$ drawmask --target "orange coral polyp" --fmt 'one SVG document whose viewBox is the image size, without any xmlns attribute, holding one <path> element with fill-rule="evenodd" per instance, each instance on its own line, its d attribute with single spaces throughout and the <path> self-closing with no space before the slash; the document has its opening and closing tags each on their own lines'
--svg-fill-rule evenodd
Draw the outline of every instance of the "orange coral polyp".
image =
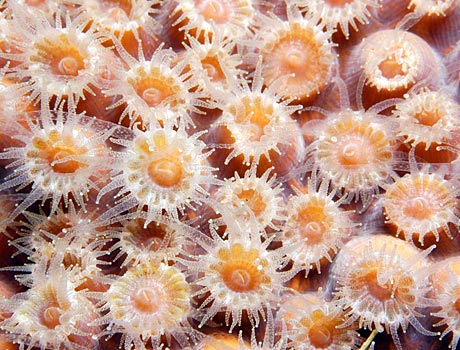
<svg viewBox="0 0 460 350">
<path fill-rule="evenodd" d="M 369 294 L 373 296 L 373 297 L 382 301 L 388 300 L 392 297 L 393 293 L 392 287 L 389 282 L 384 283 L 380 283 L 378 279 L 378 269 L 374 268 L 366 267 L 370 271 L 362 277 L 359 283 L 367 286 Z"/>
<path fill-rule="evenodd" d="M 327 57 L 322 56 L 324 50 L 321 46 L 326 45 L 316 39 L 314 29 L 310 28 L 306 28 L 294 23 L 288 32 L 279 37 L 276 42 L 263 48 L 261 52 L 264 64 L 263 76 L 267 86 L 283 76 L 288 76 L 282 87 L 283 95 L 288 98 L 297 97 L 303 99 L 320 92 L 328 82 L 330 71 L 331 62 L 327 60 Z"/>
<path fill-rule="evenodd" d="M 402 64 L 396 60 L 395 55 L 391 55 L 386 58 L 380 63 L 379 63 L 378 67 L 381 72 L 382 76 L 387 79 L 391 79 L 400 76 L 401 76 L 408 72 L 404 69 Z"/>
<path fill-rule="evenodd" d="M 227 287 L 233 291 L 242 293 L 254 291 L 260 288 L 264 284 L 270 283 L 270 278 L 266 276 L 263 269 L 268 263 L 265 259 L 260 259 L 259 254 L 256 249 L 245 250 L 243 246 L 237 243 L 230 247 L 229 249 L 223 248 L 217 253 L 220 260 L 216 265 L 211 266 L 211 268 L 217 271 L 220 275 Z"/>
<path fill-rule="evenodd" d="M 332 185 L 350 195 L 348 199 L 357 198 L 363 199 L 363 204 L 367 205 L 369 196 L 378 191 L 378 187 L 388 181 L 395 158 L 395 150 L 397 143 L 396 137 L 389 130 L 386 123 L 391 125 L 391 121 L 383 120 L 373 113 L 353 111 L 347 110 L 335 115 L 330 122 L 325 124 L 317 139 L 309 146 L 310 152 L 322 176 L 331 181 Z"/>
<path fill-rule="evenodd" d="M 387 222 L 396 228 L 396 235 L 403 233 L 406 240 L 411 241 L 414 236 L 418 236 L 419 242 L 423 245 L 425 236 L 433 234 L 438 242 L 441 230 L 452 238 L 449 227 L 449 223 L 456 224 L 458 219 L 458 201 L 454 183 L 450 180 L 444 179 L 442 175 L 423 170 L 409 174 L 398 179 L 386 189 L 383 204 Z"/>
<path fill-rule="evenodd" d="M 219 62 L 219 60 L 217 56 L 207 56 L 202 59 L 201 62 L 202 67 L 206 70 L 207 74 L 208 77 L 214 82 L 224 82 L 226 78 L 221 66 Z"/>
</svg>

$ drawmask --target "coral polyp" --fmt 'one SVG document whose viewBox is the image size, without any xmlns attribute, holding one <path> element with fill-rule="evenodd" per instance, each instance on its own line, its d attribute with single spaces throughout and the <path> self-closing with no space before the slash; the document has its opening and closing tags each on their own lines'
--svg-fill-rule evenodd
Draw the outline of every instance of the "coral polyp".
<svg viewBox="0 0 460 350">
<path fill-rule="evenodd" d="M 309 179 L 307 188 L 304 193 L 298 193 L 288 199 L 286 221 L 282 232 L 283 242 L 288 242 L 296 246 L 288 254 L 293 261 L 294 266 L 298 266 L 299 269 L 305 270 L 305 274 L 308 275 L 309 271 L 314 268 L 321 274 L 321 263 L 327 260 L 331 262 L 333 257 L 341 247 L 356 225 L 350 218 L 350 213 L 343 210 L 339 207 L 341 200 L 336 201 L 333 199 L 336 194 L 335 190 L 330 192 L 328 180 L 318 184 L 316 178 Z"/>
<path fill-rule="evenodd" d="M 358 24 L 368 24 L 371 16 L 370 10 L 379 6 L 378 0 L 332 0 L 315 0 L 311 1 L 297 0 L 294 2 L 308 15 L 315 17 L 320 17 L 320 21 L 324 23 L 327 28 L 338 29 L 348 38 L 350 35 L 350 27 L 357 31 L 358 31 Z"/>
<path fill-rule="evenodd" d="M 320 129 L 314 142 L 308 147 L 307 151 L 313 162 L 313 166 L 318 168 L 320 176 L 331 182 L 332 186 L 352 199 L 361 200 L 366 205 L 373 194 L 377 193 L 380 185 L 390 180 L 396 158 L 395 154 L 397 143 L 395 136 L 390 131 L 391 120 L 384 120 L 373 112 L 345 110 L 330 117 Z"/>
<path fill-rule="evenodd" d="M 389 98 L 401 97 L 417 84 L 421 83 L 430 88 L 434 89 L 440 86 L 445 76 L 445 69 L 436 51 L 417 35 L 406 31 L 394 29 L 389 29 L 377 32 L 365 38 L 360 44 L 355 47 L 348 58 L 345 72 L 347 82 L 351 88 L 361 90 L 364 106 L 368 108 L 376 103 Z"/>
<path fill-rule="evenodd" d="M 107 292 L 102 295 L 103 305 L 100 311 L 107 310 L 107 314 L 95 322 L 95 324 L 107 324 L 106 334 L 123 333 L 122 341 L 125 349 L 129 349 L 133 346 L 137 349 L 145 349 L 146 343 L 151 343 L 154 349 L 160 348 L 161 344 L 170 343 L 172 338 L 185 347 L 189 342 L 189 337 L 193 335 L 193 330 L 188 323 L 189 314 L 191 310 L 191 297 L 190 288 L 183 275 L 177 268 L 168 266 L 162 263 L 147 262 L 132 267 L 123 275 L 115 279 Z"/>
<path fill-rule="evenodd" d="M 403 137 L 405 142 L 414 147 L 419 145 L 427 150 L 433 146 L 452 143 L 452 134 L 459 131 L 460 127 L 458 120 L 455 116 L 459 115 L 460 109 L 460 105 L 455 100 L 451 94 L 446 91 L 438 90 L 433 91 L 427 90 L 423 90 L 411 96 L 408 96 L 403 102 L 396 104 L 396 109 L 394 113 L 399 124 L 398 136 Z"/>
<path fill-rule="evenodd" d="M 209 135 L 209 141 L 223 145 L 223 149 L 215 151 L 219 157 L 225 157 L 223 161 L 225 165 L 230 164 L 230 168 L 224 173 L 231 176 L 235 170 L 243 176 L 244 170 L 253 164 L 263 171 L 272 166 L 276 173 L 285 175 L 293 167 L 299 164 L 302 159 L 304 146 L 299 127 L 290 115 L 301 107 L 297 105 L 289 105 L 287 101 L 281 101 L 281 97 L 278 93 L 281 81 L 264 88 L 264 81 L 261 75 L 262 71 L 262 66 L 259 60 L 251 85 L 242 77 L 233 77 L 226 74 L 230 84 L 230 90 L 212 89 L 211 96 L 215 101 L 210 104 L 222 111 L 222 114 L 212 126 Z M 228 148 L 227 153 L 222 150 Z M 280 158 L 283 153 L 286 157 Z"/>
<path fill-rule="evenodd" d="M 324 24 L 316 25 L 315 19 L 307 19 L 303 17 L 298 9 L 293 6 L 289 5 L 287 14 L 288 20 L 284 21 L 275 16 L 267 17 L 260 17 L 259 24 L 260 29 L 255 46 L 259 49 L 262 60 L 262 75 L 266 84 L 271 85 L 282 76 L 287 77 L 280 86 L 281 96 L 285 98 L 293 98 L 303 100 L 307 100 L 321 92 L 330 81 L 335 62 L 334 58 L 333 45 L 331 41 L 332 30 L 324 27 Z"/>
<path fill-rule="evenodd" d="M 110 249 L 114 251 L 119 251 L 114 260 L 119 258 L 123 260 L 121 266 L 131 266 L 141 263 L 157 261 L 159 262 L 164 261 L 166 262 L 171 260 L 180 253 L 183 242 L 185 228 L 180 223 L 171 223 L 167 217 L 161 216 L 145 225 L 147 213 L 143 212 L 136 212 L 119 218 L 122 227 L 116 227 L 108 231 L 103 233 L 104 237 L 109 237 L 113 238 L 117 241 Z"/>
<path fill-rule="evenodd" d="M 71 18 L 69 14 L 64 14 L 64 21 L 61 20 L 61 14 L 56 15 L 55 23 L 51 22 L 42 12 L 32 16 L 24 11 L 18 4 L 12 8 L 14 18 L 21 24 L 14 28 L 14 35 L 16 39 L 17 53 L 13 52 L 1 55 L 17 63 L 8 76 L 17 81 L 24 81 L 17 87 L 22 94 L 30 94 L 31 101 L 38 102 L 42 99 L 47 100 L 54 97 L 59 101 L 63 99 L 72 99 L 75 103 L 93 93 L 93 89 L 101 87 L 103 79 L 108 75 L 109 66 L 115 64 L 115 57 L 111 51 L 101 45 L 107 38 L 97 32 L 90 24 L 91 19 L 83 13 L 77 17 Z"/>
<path fill-rule="evenodd" d="M 105 96 L 122 96 L 110 108 L 125 106 L 120 118 L 120 122 L 127 116 L 131 126 L 136 122 L 147 124 L 153 111 L 164 109 L 169 109 L 173 111 L 178 122 L 188 125 L 192 123 L 188 113 L 192 111 L 199 111 L 194 105 L 199 95 L 196 90 L 198 83 L 190 73 L 183 73 L 185 62 L 177 62 L 177 56 L 172 50 L 159 48 L 154 52 L 151 58 L 147 60 L 142 52 L 139 59 L 132 57 L 123 47 L 120 42 L 115 41 L 115 45 L 126 66 L 114 70 L 114 77 L 111 81 L 110 88 L 104 91 Z"/>
<path fill-rule="evenodd" d="M 442 173 L 431 172 L 426 169 L 418 171 L 414 169 L 414 171 L 405 175 L 386 188 L 386 191 L 383 198 L 383 205 L 387 221 L 391 225 L 395 227 L 397 235 L 402 234 L 407 241 L 411 241 L 415 238 L 423 245 L 425 236 L 433 235 L 438 242 L 440 238 L 440 233 L 444 233 L 448 236 L 452 238 L 451 230 L 449 224 L 454 226 L 458 224 L 459 207 L 458 198 L 459 193 L 456 187 L 454 178 L 451 180 L 445 179 Z"/>
<path fill-rule="evenodd" d="M 398 335 L 398 327 L 406 331 L 410 323 L 419 333 L 430 335 L 436 334 L 424 328 L 417 319 L 418 313 L 417 309 L 430 305 L 426 295 L 429 289 L 428 278 L 421 272 L 430 265 L 426 257 L 429 250 L 423 252 L 406 242 L 386 235 L 375 235 L 368 237 L 359 237 L 352 240 L 341 250 L 336 259 L 332 270 L 333 278 L 336 283 L 335 297 L 339 306 L 351 317 L 345 321 L 344 326 L 357 321 L 359 326 L 380 332 L 390 332 L 397 349 L 401 350 L 402 348 Z"/>
<path fill-rule="evenodd" d="M 234 214 L 241 222 L 250 221 L 252 215 L 262 228 L 270 228 L 277 230 L 280 224 L 285 218 L 282 191 L 283 190 L 281 184 L 276 185 L 276 178 L 274 175 L 270 176 L 271 169 L 267 170 L 261 177 L 257 177 L 256 172 L 256 167 L 253 167 L 245 173 L 244 177 L 240 177 L 236 172 L 234 177 L 226 180 L 224 184 L 220 186 L 215 195 L 216 199 L 225 205 L 234 210 Z"/>
<path fill-rule="evenodd" d="M 15 209 L 11 216 L 16 216 L 38 200 L 52 199 L 51 214 L 56 210 L 61 199 L 63 199 L 66 206 L 72 201 L 84 208 L 89 190 L 98 188 L 97 182 L 108 169 L 100 165 L 97 160 L 103 155 L 108 155 L 109 149 L 106 143 L 113 127 L 104 130 L 92 125 L 94 121 L 74 111 L 66 112 L 60 110 L 55 113 L 46 108 L 34 119 L 32 115 L 25 120 L 25 125 L 17 124 L 15 139 L 19 142 L 18 146 L 8 148 L 0 154 L 0 159 L 11 160 L 7 167 L 12 169 L 0 186 L 0 190 L 11 188 L 16 188 L 17 191 L 31 185 L 32 189 L 25 199 Z"/>
<path fill-rule="evenodd" d="M 83 292 L 77 292 L 75 289 L 78 284 L 78 280 L 72 272 L 65 270 L 54 262 L 48 271 L 41 264 L 34 272 L 34 280 L 30 289 L 9 299 L 6 308 L 12 315 L 0 323 L 0 327 L 9 334 L 14 335 L 21 349 L 29 349 L 36 346 L 42 349 L 84 349 L 95 346 L 97 342 L 93 335 L 99 333 L 99 327 L 88 325 L 98 318 L 96 308 Z"/>
<path fill-rule="evenodd" d="M 287 296 L 281 305 L 278 323 L 282 318 L 287 324 L 289 344 L 294 348 L 300 350 L 320 349 L 329 350 L 348 350 L 355 349 L 363 342 L 357 331 L 357 325 L 353 323 L 343 327 L 342 325 L 346 318 L 342 310 L 333 303 L 326 301 L 324 294 L 320 291 L 315 292 L 309 292 L 299 295 Z"/>
<path fill-rule="evenodd" d="M 148 214 L 144 225 L 146 225 L 164 212 L 175 219 L 182 213 L 186 207 L 193 208 L 193 202 L 199 202 L 201 197 L 207 196 L 207 187 L 217 183 L 213 174 L 213 169 L 206 163 L 209 152 L 205 152 L 205 144 L 198 139 L 203 133 L 197 133 L 189 137 L 183 126 L 176 130 L 170 122 L 162 127 L 152 121 L 145 132 L 138 129 L 133 129 L 132 139 L 113 139 L 115 143 L 124 146 L 124 150 L 112 155 L 119 161 L 114 165 L 115 171 L 112 181 L 99 191 L 98 200 L 107 193 L 118 188 L 119 203 L 104 215 L 115 215 L 135 207 L 140 212 L 145 205 Z"/>
<path fill-rule="evenodd" d="M 293 272 L 282 272 L 281 268 L 286 264 L 286 259 L 283 249 L 268 250 L 269 240 L 262 241 L 263 234 L 259 225 L 254 222 L 249 226 L 240 227 L 233 219 L 231 212 L 224 214 L 224 222 L 226 226 L 225 236 L 229 239 L 222 239 L 211 224 L 212 239 L 200 236 L 190 237 L 195 241 L 200 244 L 203 252 L 190 256 L 190 259 L 180 259 L 182 263 L 192 271 L 197 271 L 199 276 L 192 282 L 196 289 L 195 295 L 204 297 L 199 307 L 203 314 L 200 321 L 200 327 L 220 313 L 225 314 L 225 322 L 231 332 L 236 326 L 241 326 L 243 321 L 243 313 L 253 327 L 257 327 L 266 317 L 266 312 L 275 308 L 277 298 L 283 288 L 282 283 L 290 278 Z"/>
</svg>

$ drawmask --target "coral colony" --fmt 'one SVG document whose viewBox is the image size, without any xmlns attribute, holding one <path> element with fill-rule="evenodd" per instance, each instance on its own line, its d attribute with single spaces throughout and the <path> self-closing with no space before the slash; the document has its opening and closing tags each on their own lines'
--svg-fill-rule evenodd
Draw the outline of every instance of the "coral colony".
<svg viewBox="0 0 460 350">
<path fill-rule="evenodd" d="M 0 12 L 0 350 L 411 350 L 460 349 L 460 0 L 2 0 Z"/>
</svg>

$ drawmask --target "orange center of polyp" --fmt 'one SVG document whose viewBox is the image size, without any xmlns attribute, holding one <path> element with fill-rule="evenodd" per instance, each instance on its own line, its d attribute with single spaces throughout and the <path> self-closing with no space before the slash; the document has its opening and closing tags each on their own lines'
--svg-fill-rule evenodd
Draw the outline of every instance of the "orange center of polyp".
<svg viewBox="0 0 460 350">
<path fill-rule="evenodd" d="M 310 203 L 310 204 L 306 206 L 299 212 L 298 221 L 298 225 L 300 229 L 300 233 L 302 237 L 307 239 L 308 243 L 313 245 L 321 243 L 323 240 L 323 234 L 325 233 L 326 229 L 325 223 L 328 218 L 324 212 L 324 207 Z"/>
<path fill-rule="evenodd" d="M 76 150 L 70 147 L 62 146 L 55 146 L 50 150 L 49 155 L 49 162 L 53 169 L 57 173 L 74 173 L 85 165 L 75 160 L 70 160 L 62 162 L 58 161 L 70 156 L 77 155 Z"/>
<path fill-rule="evenodd" d="M 85 65 L 84 61 L 84 57 L 81 53 L 76 43 L 71 42 L 69 38 L 66 34 L 61 34 L 53 40 L 51 39 L 45 38 L 40 42 L 35 43 L 34 46 L 37 52 L 29 58 L 33 62 L 40 62 L 49 66 L 51 73 L 55 75 L 76 76 L 78 75 L 80 70 L 84 69 Z"/>
<path fill-rule="evenodd" d="M 256 217 L 259 217 L 265 211 L 266 207 L 266 206 L 260 193 L 252 189 L 247 189 L 249 190 L 243 190 L 237 194 L 238 199 L 245 202 L 253 212 Z"/>
<path fill-rule="evenodd" d="M 297 35 L 299 36 L 288 37 L 281 41 L 275 49 L 280 58 L 279 70 L 280 74 L 279 75 L 295 74 L 294 78 L 301 79 L 316 80 L 317 73 L 321 73 L 319 65 L 318 47 L 313 41 L 304 34 L 303 36 Z"/>
<path fill-rule="evenodd" d="M 331 6 L 332 7 L 344 7 L 344 5 L 348 4 L 353 2 L 355 0 L 325 0 L 325 3 Z"/>
<path fill-rule="evenodd" d="M 344 144 L 342 148 L 339 152 L 338 157 L 340 164 L 347 166 L 353 166 L 365 164 L 369 163 L 369 157 L 368 150 L 362 146 L 364 146 L 360 140 L 348 140 L 351 142 Z"/>
<path fill-rule="evenodd" d="M 178 92 L 178 87 L 173 83 L 172 79 L 168 79 L 167 77 L 160 75 L 158 71 L 154 71 L 148 75 L 141 78 L 135 79 L 128 79 L 128 83 L 133 86 L 138 96 L 139 96 L 146 102 L 149 107 L 154 107 L 160 104 L 165 100 L 170 97 L 174 95 Z M 174 100 L 169 102 L 173 104 Z"/>
<path fill-rule="evenodd" d="M 225 75 L 219 63 L 218 57 L 214 56 L 204 58 L 201 62 L 202 66 L 206 71 L 209 78 L 213 81 L 217 81 L 217 82 L 226 80 L 225 79 Z"/>
<path fill-rule="evenodd" d="M 49 140 L 45 140 L 37 137 L 32 140 L 32 144 L 39 153 L 39 157 L 44 158 L 56 173 L 73 173 L 87 165 L 84 164 L 75 160 L 59 161 L 71 156 L 81 155 L 87 150 L 83 149 L 76 149 L 76 148 L 72 141 L 64 142 L 59 134 L 54 130 L 48 134 Z"/>
<path fill-rule="evenodd" d="M 309 336 L 310 342 L 315 348 L 322 349 L 326 348 L 332 344 L 333 338 L 333 330 L 326 324 L 319 323 L 312 325 L 310 329 L 308 334 Z"/>
<path fill-rule="evenodd" d="M 74 57 L 65 57 L 60 60 L 58 65 L 58 69 L 63 75 L 76 76 L 78 75 L 79 65 L 77 61 Z"/>
<path fill-rule="evenodd" d="M 405 202 L 407 204 L 404 208 L 404 214 L 409 217 L 419 220 L 428 219 L 432 216 L 432 210 L 431 206 L 429 202 L 426 198 L 422 197 L 418 197 L 411 199 L 407 198 Z"/>
<path fill-rule="evenodd" d="M 214 23 L 220 24 L 228 22 L 232 12 L 232 9 L 228 1 L 220 0 L 203 0 L 199 1 L 196 1 L 196 5 L 195 5 L 201 14 L 206 20 L 216 22 Z"/>
<path fill-rule="evenodd" d="M 421 124 L 427 126 L 432 126 L 436 124 L 442 117 L 442 113 L 438 110 L 434 111 L 430 111 L 422 110 L 421 112 L 416 114 L 415 117 L 418 121 L 420 125 Z"/>
<path fill-rule="evenodd" d="M 184 173 L 183 167 L 180 161 L 177 157 L 170 156 L 158 159 L 151 162 L 148 167 L 148 174 L 151 179 L 157 184 L 162 187 L 170 187 L 175 186 L 179 184 L 183 177 Z"/>
<path fill-rule="evenodd" d="M 53 329 L 59 325 L 60 325 L 60 320 L 61 312 L 59 308 L 55 306 L 51 306 L 46 308 L 43 312 L 41 316 L 41 320 L 40 320 L 43 325 L 50 329 Z"/>
<path fill-rule="evenodd" d="M 267 260 L 260 259 L 257 250 L 252 249 L 248 250 L 245 250 L 242 245 L 237 243 L 233 245 L 230 249 L 220 249 L 217 255 L 221 262 L 211 266 L 211 269 L 216 271 L 221 277 L 226 286 L 232 291 L 240 293 L 253 291 L 258 289 L 261 284 L 269 282 L 269 278 L 265 275 L 264 268 L 267 264 Z"/>
<path fill-rule="evenodd" d="M 363 281 L 367 287 L 369 294 L 381 301 L 389 300 L 391 298 L 392 292 L 391 288 L 386 284 L 380 284 L 377 278 L 377 271 L 372 271 L 363 277 Z"/>
<path fill-rule="evenodd" d="M 115 19 L 119 19 L 119 16 L 127 17 L 127 14 L 130 14 L 132 9 L 132 0 L 103 0 L 98 2 L 101 9 L 101 12 L 105 13 L 109 13 L 111 18 Z"/>
<path fill-rule="evenodd" d="M 247 137 L 252 141 L 260 141 L 261 137 L 265 134 L 265 128 L 270 122 L 270 118 L 273 113 L 273 107 L 269 105 L 264 105 L 259 96 L 255 98 L 243 98 L 242 103 L 243 107 L 240 111 L 234 110 L 232 111 L 234 114 L 237 113 L 235 117 L 236 122 L 244 125 Z"/>
<path fill-rule="evenodd" d="M 405 75 L 405 73 L 401 64 L 396 59 L 394 55 L 390 55 L 381 62 L 378 67 L 383 77 L 389 79 L 395 78 L 397 75 L 401 76 Z"/>
<path fill-rule="evenodd" d="M 308 328 L 308 337 L 311 344 L 313 348 L 324 349 L 329 347 L 333 343 L 334 337 L 334 332 L 337 323 L 333 317 L 325 315 L 321 310 L 314 310 L 309 318 L 301 319 L 300 323 Z"/>
<path fill-rule="evenodd" d="M 258 277 L 259 273 L 256 266 L 250 263 L 244 261 L 236 260 L 224 265 L 221 271 L 221 275 L 227 287 L 233 291 L 238 292 L 245 292 L 250 291 L 256 289 L 259 284 Z"/>
<path fill-rule="evenodd" d="M 160 304 L 159 306 L 158 296 L 152 289 L 148 288 L 141 288 L 133 294 L 131 298 L 135 308 L 141 312 L 146 313 L 152 313 L 158 311 Z"/>
</svg>

